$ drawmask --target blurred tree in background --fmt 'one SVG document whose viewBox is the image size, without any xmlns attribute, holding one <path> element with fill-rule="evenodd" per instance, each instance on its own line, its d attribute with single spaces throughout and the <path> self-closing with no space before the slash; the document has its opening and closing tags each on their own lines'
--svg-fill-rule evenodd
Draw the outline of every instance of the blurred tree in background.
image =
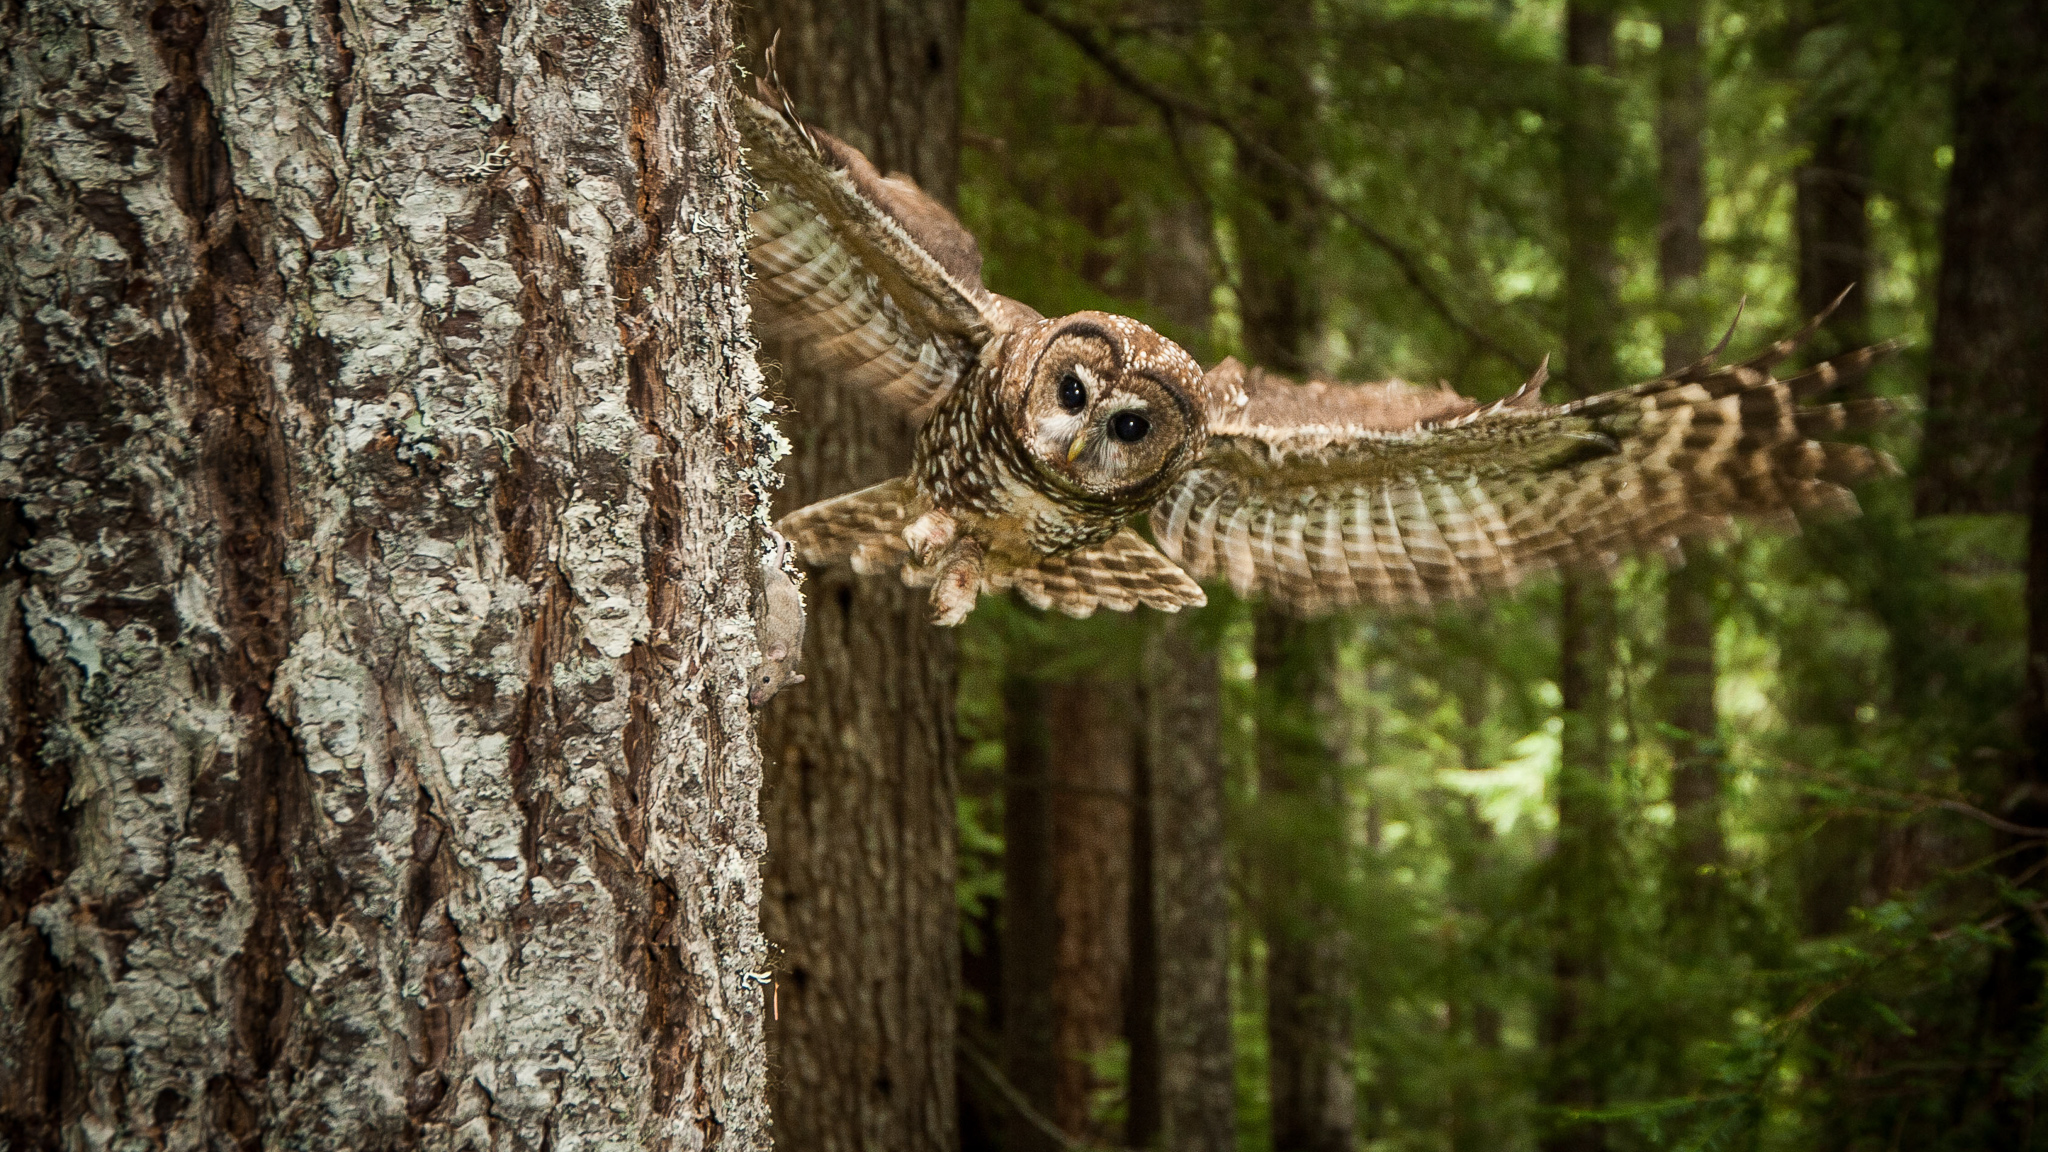
<svg viewBox="0 0 2048 1152">
<path fill-rule="evenodd" d="M 1331 379 L 1445 379 L 1470 396 L 1502 396 L 1554 352 L 1552 396 L 1609 388 L 1703 354 L 1743 306 L 1731 353 L 1779 337 L 1855 282 L 1814 352 L 1901 336 L 1909 349 L 1854 389 L 1917 401 L 1926 413 L 1877 434 L 1908 476 L 1865 486 L 1862 518 L 1786 534 L 1747 528 L 1673 568 L 1659 557 L 1532 587 L 1513 599 L 1290 625 L 1220 591 L 1201 612 L 1071 621 L 986 602 L 959 634 L 960 1144 L 968 1150 L 1127 1146 L 1185 1149 L 2012 1149 L 2048 1147 L 2042 872 L 2048 809 L 2048 545 L 2033 531 L 2048 328 L 2048 16 L 2021 0 L 1202 0 L 969 0 L 960 77 L 958 208 L 985 248 L 988 284 L 1050 313 L 1097 306 L 1139 316 L 1211 363 L 1227 353 Z"/>
</svg>

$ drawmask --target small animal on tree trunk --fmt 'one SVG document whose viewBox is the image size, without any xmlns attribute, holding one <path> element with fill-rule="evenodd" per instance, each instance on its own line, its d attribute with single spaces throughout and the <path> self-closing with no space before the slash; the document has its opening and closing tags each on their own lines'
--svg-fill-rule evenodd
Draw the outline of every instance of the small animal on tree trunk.
<svg viewBox="0 0 2048 1152">
<path fill-rule="evenodd" d="M 802 655 L 805 621 L 805 608 L 792 548 L 783 536 L 771 529 L 768 549 L 764 553 L 761 565 L 761 582 L 764 604 L 757 623 L 757 638 L 761 662 L 752 675 L 748 699 L 751 706 L 761 708 L 786 687 L 804 682 L 805 677 L 797 671 Z"/>
<path fill-rule="evenodd" d="M 1776 518 L 1854 512 L 1849 484 L 1893 466 L 1872 448 L 1815 438 L 1876 423 L 1893 410 L 1884 400 L 1801 404 L 1890 349 L 1868 348 L 1784 380 L 1772 372 L 1821 322 L 1739 364 L 1718 365 L 1716 356 L 1644 384 L 1554 406 L 1541 401 L 1542 368 L 1514 395 L 1489 404 L 1403 382 L 1298 384 L 1228 359 L 1205 372 L 1177 345 L 1129 318 L 1090 311 L 1051 319 L 983 287 L 976 239 L 905 176 L 881 176 L 859 151 L 802 123 L 771 80 L 742 111 L 749 160 L 766 198 L 750 218 L 756 316 L 804 364 L 915 412 L 922 420 L 910 474 L 791 512 L 777 526 L 809 564 L 847 561 L 862 574 L 897 568 L 907 584 L 929 587 L 933 622 L 957 625 L 985 592 L 1014 588 L 1031 604 L 1076 615 L 1147 605 L 1169 611 L 1206 602 L 1198 580 L 1221 573 L 1240 595 L 1260 594 L 1302 616 L 1364 603 L 1423 603 L 1493 592 L 1559 566 L 1609 566 L 1624 554 L 1723 529 L 1733 515 Z M 1156 549 L 1129 522 L 1146 512 Z"/>
</svg>

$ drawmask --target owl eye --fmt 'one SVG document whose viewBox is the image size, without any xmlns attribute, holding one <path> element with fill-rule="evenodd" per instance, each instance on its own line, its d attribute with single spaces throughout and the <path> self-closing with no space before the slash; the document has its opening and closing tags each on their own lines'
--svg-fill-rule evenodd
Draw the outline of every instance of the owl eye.
<svg viewBox="0 0 2048 1152">
<path fill-rule="evenodd" d="M 1111 431 L 1115 438 L 1126 443 L 1133 443 L 1141 439 L 1148 433 L 1150 426 L 1149 421 L 1142 415 L 1135 412 L 1127 411 L 1116 414 L 1111 421 Z"/>
<path fill-rule="evenodd" d="M 1087 403 L 1087 391 L 1076 374 L 1069 372 L 1062 376 L 1059 382 L 1058 399 L 1062 407 L 1070 412 L 1080 410 Z"/>
</svg>

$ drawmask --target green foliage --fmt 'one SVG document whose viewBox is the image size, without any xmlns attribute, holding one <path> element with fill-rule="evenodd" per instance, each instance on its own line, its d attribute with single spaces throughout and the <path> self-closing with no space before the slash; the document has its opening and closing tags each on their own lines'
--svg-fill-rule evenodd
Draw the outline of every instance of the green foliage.
<svg viewBox="0 0 2048 1152">
<path fill-rule="evenodd" d="M 1253 765 L 1261 709 L 1252 671 L 1250 609 L 1221 593 L 1203 615 L 1223 661 L 1223 741 L 1232 770 L 1237 1036 L 1245 1147 L 1265 1147 L 1261 874 L 1291 871 L 1350 933 L 1362 1146 L 1377 1150 L 1525 1149 L 1556 1124 L 1601 1122 L 1611 1149 L 1980 1149 L 1992 1097 L 2037 1098 L 2048 1085 L 2048 1033 L 2034 1038 L 1999 1081 L 2000 1054 L 1981 1051 L 1978 991 L 2019 917 L 2038 916 L 2040 881 L 1998 878 L 1997 787 L 2016 747 L 2023 630 L 2023 526 L 2016 520 L 1916 521 L 1903 481 L 1863 489 L 1863 517 L 1787 537 L 1747 529 L 1720 547 L 1717 655 L 1726 858 L 1701 873 L 1707 934 L 1678 943 L 1671 921 L 1671 745 L 1651 688 L 1664 661 L 1662 565 L 1628 564 L 1617 581 L 1605 857 L 1613 885 L 1599 904 L 1606 965 L 1587 1005 L 1606 1102 L 1563 1114 L 1539 1107 L 1557 885 L 1558 589 L 1542 583 L 1511 599 L 1335 623 L 1342 802 L 1335 810 L 1262 798 Z M 1562 246 L 1557 170 L 1562 4 L 1529 0 L 1328 0 L 1315 6 L 1309 174 L 1327 203 L 1313 265 L 1322 300 L 1320 367 L 1335 377 L 1447 378 L 1468 395 L 1501 395 L 1559 340 Z M 1232 223 L 1247 192 L 1225 122 L 1249 117 L 1259 6 L 1219 0 L 1192 5 L 1066 0 L 1054 13 L 1087 29 L 1144 83 L 1185 103 L 1174 113 L 1111 75 L 1015 0 L 970 3 L 962 216 L 983 242 L 990 285 L 1048 312 L 1106 307 L 1147 319 L 1209 361 L 1244 346 L 1233 293 L 1246 257 Z M 1661 300 L 1656 282 L 1655 5 L 1625 8 L 1617 42 L 1617 112 L 1628 142 L 1615 195 L 1621 218 L 1621 362 L 1637 376 L 1657 370 L 1663 334 L 1688 306 L 1725 319 L 1747 300 L 1732 352 L 1756 346 L 1797 323 L 1792 186 L 1816 117 L 1851 112 L 1872 122 L 1870 327 L 1927 344 L 1947 159 L 1947 69 L 1956 49 L 1949 6 L 1931 1 L 1719 0 L 1707 6 L 1709 265 L 1698 302 Z M 1068 622 L 986 603 L 963 631 L 962 905 L 970 925 L 1000 892 L 1001 676 L 1137 675 L 1143 617 Z M 1878 394 L 1914 396 L 1925 364 L 1910 352 L 1873 379 Z M 1910 465 L 1910 425 L 1879 437 Z"/>
</svg>

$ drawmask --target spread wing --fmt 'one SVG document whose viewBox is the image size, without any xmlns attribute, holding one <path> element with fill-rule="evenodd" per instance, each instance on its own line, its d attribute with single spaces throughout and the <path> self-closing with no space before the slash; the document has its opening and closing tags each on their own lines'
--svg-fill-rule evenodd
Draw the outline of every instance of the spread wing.
<svg viewBox="0 0 2048 1152">
<path fill-rule="evenodd" d="M 952 215 L 905 177 L 880 175 L 861 153 L 833 137 L 805 126 L 770 84 L 763 89 L 781 108 L 751 98 L 741 101 L 741 129 L 748 162 L 765 198 L 751 216 L 750 254 L 757 274 L 752 299 L 763 333 L 784 342 L 789 352 L 861 389 L 874 391 L 912 410 L 930 403 L 966 375 L 986 341 L 1036 314 L 982 287 L 978 245 Z"/>
<path fill-rule="evenodd" d="M 1813 331 L 1813 326 L 1740 364 L 1717 366 L 1712 357 L 1671 376 L 1554 407 L 1540 403 L 1541 372 L 1513 396 L 1488 405 L 1407 385 L 1297 385 L 1227 361 L 1210 372 L 1209 391 L 1235 410 L 1214 417 L 1206 456 L 1149 511 L 1161 548 L 1200 579 L 1221 572 L 1241 595 L 1260 591 L 1294 612 L 1312 614 L 1362 602 L 1423 603 L 1506 588 L 1531 575 L 1564 566 L 1611 565 L 1626 551 L 1672 547 L 1680 537 L 1716 531 L 1735 514 L 1796 521 L 1798 516 L 1853 513 L 1857 503 L 1845 485 L 1895 467 L 1882 452 L 1818 437 L 1875 424 L 1894 410 L 1882 399 L 1807 406 L 1799 403 L 1892 350 L 1889 345 L 1866 349 L 1787 380 L 1771 370 Z"/>
</svg>

